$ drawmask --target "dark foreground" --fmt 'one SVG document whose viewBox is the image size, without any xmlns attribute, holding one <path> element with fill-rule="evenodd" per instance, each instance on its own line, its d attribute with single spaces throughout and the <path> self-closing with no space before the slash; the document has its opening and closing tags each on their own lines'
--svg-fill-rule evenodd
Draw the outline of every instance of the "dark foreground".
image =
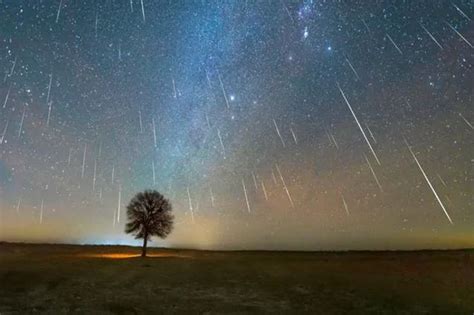
<svg viewBox="0 0 474 315">
<path fill-rule="evenodd" d="M 474 314 L 474 251 L 368 252 L 332 253 L 268 252 L 208 252 L 180 250 L 150 250 L 154 257 L 143 259 L 131 255 L 140 253 L 138 249 L 128 247 L 0 244 L 0 314 L 48 313 L 53 314 L 77 313 L 84 314 L 111 313 L 120 314 L 157 313 L 257 313 L 328 314 Z"/>
</svg>

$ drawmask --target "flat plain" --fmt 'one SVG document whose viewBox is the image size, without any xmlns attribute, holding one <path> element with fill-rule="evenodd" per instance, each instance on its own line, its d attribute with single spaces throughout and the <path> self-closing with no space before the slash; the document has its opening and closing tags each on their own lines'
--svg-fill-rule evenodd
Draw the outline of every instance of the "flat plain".
<svg viewBox="0 0 474 315">
<path fill-rule="evenodd" d="M 218 251 L 203 251 L 153 248 L 149 250 L 150 258 L 139 258 L 140 248 L 116 246 L 43 245 L 0 243 L 0 314 L 24 314 L 35 313 L 58 314 L 140 314 L 144 313 L 163 314 L 223 314 L 273 313 L 282 314 L 474 314 L 474 250 L 433 251 L 339 252 Z"/>
</svg>

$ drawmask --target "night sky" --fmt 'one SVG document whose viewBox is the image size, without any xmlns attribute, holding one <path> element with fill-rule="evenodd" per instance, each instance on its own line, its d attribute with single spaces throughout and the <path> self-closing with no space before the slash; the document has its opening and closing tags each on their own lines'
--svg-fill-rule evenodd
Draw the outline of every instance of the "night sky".
<svg viewBox="0 0 474 315">
<path fill-rule="evenodd" d="M 176 218 L 175 229 L 167 240 L 155 240 L 151 245 L 219 249 L 374 249 L 474 247 L 474 140 L 473 68 L 474 8 L 472 1 L 323 1 L 319 0 L 221 1 L 169 1 L 133 0 L 83 1 L 61 0 L 2 0 L 0 6 L 0 240 L 16 241 L 137 244 L 130 235 L 124 235 L 125 207 L 135 193 L 150 187 L 163 193 L 172 202 Z"/>
</svg>

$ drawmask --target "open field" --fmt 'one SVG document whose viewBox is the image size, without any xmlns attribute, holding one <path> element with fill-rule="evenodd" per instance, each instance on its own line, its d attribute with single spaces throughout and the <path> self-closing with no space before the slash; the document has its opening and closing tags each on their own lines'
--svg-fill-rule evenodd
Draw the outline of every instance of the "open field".
<svg viewBox="0 0 474 315">
<path fill-rule="evenodd" d="M 223 252 L 151 249 L 149 253 L 154 257 L 143 259 L 133 256 L 139 253 L 138 248 L 113 246 L 89 246 L 0 244 L 0 314 L 49 313 L 53 314 L 76 313 L 88 314 L 105 313 L 125 314 L 144 313 L 252 313 L 337 314 L 474 314 L 474 251 L 362 252 L 334 253 L 275 252 Z"/>
</svg>

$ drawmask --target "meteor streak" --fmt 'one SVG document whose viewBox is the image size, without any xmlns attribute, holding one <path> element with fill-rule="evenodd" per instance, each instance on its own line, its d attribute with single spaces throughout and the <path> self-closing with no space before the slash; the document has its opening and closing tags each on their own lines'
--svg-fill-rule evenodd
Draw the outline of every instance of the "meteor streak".
<svg viewBox="0 0 474 315">
<path fill-rule="evenodd" d="M 471 18 L 462 11 L 456 4 L 452 3 L 452 4 L 461 15 L 470 21 L 471 21 Z"/>
<path fill-rule="evenodd" d="M 154 146 L 156 149 L 157 145 L 156 129 L 155 120 L 154 122 L 154 117 L 152 117 L 152 122 L 153 134 Z"/>
<path fill-rule="evenodd" d="M 217 133 L 220 143 L 222 151 L 222 153 L 225 160 L 226 155 L 225 153 L 225 149 L 221 135 L 220 130 L 221 129 L 217 128 Z"/>
<path fill-rule="evenodd" d="M 87 148 L 87 144 L 84 145 L 83 158 L 82 165 L 81 178 L 83 178 L 84 177 L 85 169 L 86 154 Z"/>
<path fill-rule="evenodd" d="M 189 204 L 189 208 L 191 215 L 192 220 L 193 224 L 195 222 L 194 219 L 194 213 L 192 203 L 189 187 L 187 187 L 187 192 Z"/>
<path fill-rule="evenodd" d="M 50 99 L 50 95 L 52 82 L 52 78 L 53 76 L 51 72 L 50 77 L 48 88 L 46 103 L 49 104 Z"/>
<path fill-rule="evenodd" d="M 9 98 L 11 87 L 11 83 L 10 85 L 7 92 L 3 105 L 3 108 L 6 108 L 7 103 Z"/>
<path fill-rule="evenodd" d="M 24 107 L 23 113 L 21 118 L 20 125 L 18 133 L 18 138 L 22 137 L 21 136 L 24 120 L 26 111 L 26 107 Z"/>
<path fill-rule="evenodd" d="M 43 220 L 44 203 L 44 200 L 41 201 L 40 214 L 39 223 L 42 224 Z"/>
<path fill-rule="evenodd" d="M 354 118 L 364 138 L 372 153 L 376 160 L 379 165 L 381 164 L 365 133 L 360 123 L 351 106 L 339 84 L 337 83 L 338 88 L 344 99 Z"/>
<path fill-rule="evenodd" d="M 120 221 L 120 217 L 121 201 L 121 185 L 119 185 L 118 198 L 117 214 L 116 219 L 117 217 L 117 223 L 121 222 Z"/>
<path fill-rule="evenodd" d="M 389 34 L 386 34 L 387 37 L 390 41 L 400 54 L 404 54 L 403 53 L 396 43 L 393 40 L 390 36 Z"/>
<path fill-rule="evenodd" d="M 404 139 L 405 143 L 406 144 L 408 148 L 418 167 L 423 175 L 423 176 L 433 193 L 442 209 L 443 209 L 444 213 L 448 219 L 451 224 L 453 224 L 453 222 L 446 209 L 444 205 L 440 199 L 431 182 L 427 176 L 425 172 L 415 155 L 411 148 L 406 139 Z"/>
<path fill-rule="evenodd" d="M 295 133 L 291 127 L 290 126 L 290 131 L 292 135 L 293 139 L 296 145 L 297 144 L 298 144 L 297 138 Z"/>
<path fill-rule="evenodd" d="M 60 1 L 58 8 L 57 14 L 56 17 L 56 21 L 54 22 L 58 23 L 59 18 L 61 10 L 62 4 L 63 1 L 61 0 Z"/>
<path fill-rule="evenodd" d="M 21 197 L 20 197 L 17 204 L 16 208 L 16 212 L 19 213 L 21 202 Z"/>
<path fill-rule="evenodd" d="M 212 187 L 210 187 L 210 198 L 212 207 L 215 207 L 215 200 L 213 192 Z"/>
<path fill-rule="evenodd" d="M 243 177 L 242 179 L 242 184 L 245 197 L 245 199 L 247 207 L 249 213 L 251 213 L 251 210 L 249 202 L 246 188 L 245 183 Z"/>
<path fill-rule="evenodd" d="M 347 215 L 349 216 L 350 214 L 348 208 L 348 206 L 342 193 L 341 192 L 342 202 L 343 200 L 343 205 Z"/>
<path fill-rule="evenodd" d="M 263 180 L 261 182 L 262 189 L 264 194 L 265 200 L 269 201 L 268 200 L 268 196 L 267 193 Z"/>
<path fill-rule="evenodd" d="M 348 64 L 355 75 L 357 80 L 361 80 L 360 79 L 359 75 L 355 69 L 352 64 L 347 57 L 345 59 Z"/>
<path fill-rule="evenodd" d="M 227 94 L 222 80 L 219 71 L 218 73 L 218 77 L 220 84 L 221 89 L 224 97 L 225 98 L 226 106 L 229 109 L 230 108 L 229 103 L 227 96 Z"/>
<path fill-rule="evenodd" d="M 445 21 L 445 22 L 458 36 L 472 48 L 474 48 L 472 44 L 460 33 L 449 23 Z"/>
<path fill-rule="evenodd" d="M 3 130 L 2 137 L 0 139 L 0 144 L 3 144 L 5 140 L 5 136 L 8 128 L 9 122 L 10 121 L 7 121 L 5 126 Z"/>
<path fill-rule="evenodd" d="M 145 17 L 145 13 L 143 0 L 141 0 L 141 6 L 142 14 L 143 22 L 147 21 L 146 20 Z"/>
<path fill-rule="evenodd" d="M 458 113 L 459 115 L 464 121 L 471 129 L 474 129 L 473 125 L 460 113 Z"/>
<path fill-rule="evenodd" d="M 96 177 L 97 165 L 97 161 L 95 158 L 94 163 L 93 179 L 93 190 L 95 193 L 96 181 Z"/>
<path fill-rule="evenodd" d="M 364 153 L 364 157 L 367 163 L 370 170 L 375 181 L 381 192 L 383 192 L 383 191 L 382 187 L 374 170 L 369 160 L 365 154 Z"/>
<path fill-rule="evenodd" d="M 439 47 L 441 49 L 443 49 L 442 45 L 438 42 L 434 36 L 427 30 L 425 26 L 424 26 L 420 23 L 419 23 L 420 25 L 423 29 L 429 36 Z"/>
<path fill-rule="evenodd" d="M 285 191 L 292 207 L 293 208 L 295 208 L 292 198 L 287 187 L 281 172 L 279 167 L 278 164 L 274 164 L 276 165 L 276 168 L 281 180 Z"/>
<path fill-rule="evenodd" d="M 273 121 L 277 134 L 279 137 L 283 146 L 284 147 L 285 147 L 285 143 L 283 139 L 279 129 L 275 120 L 274 118 Z"/>
</svg>

